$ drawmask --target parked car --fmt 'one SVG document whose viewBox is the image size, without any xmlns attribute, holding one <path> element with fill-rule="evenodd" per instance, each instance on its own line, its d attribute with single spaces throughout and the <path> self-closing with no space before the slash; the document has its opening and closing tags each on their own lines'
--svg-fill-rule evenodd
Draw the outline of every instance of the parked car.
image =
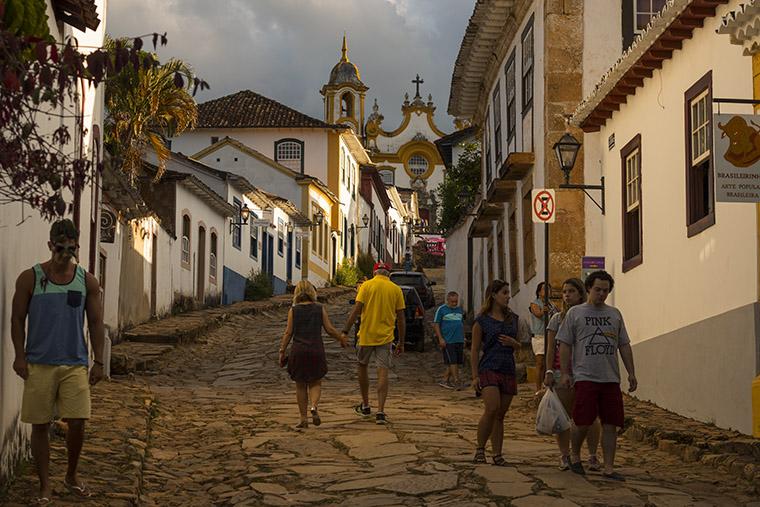
<svg viewBox="0 0 760 507">
<path fill-rule="evenodd" d="M 414 287 L 408 286 L 400 286 L 405 302 L 405 320 L 406 326 L 405 345 L 405 349 L 408 350 L 412 347 L 419 352 L 424 352 L 426 331 L 424 307 L 423 303 Z M 355 325 L 355 346 L 358 339 L 358 334 L 361 323 L 360 317 Z M 397 327 L 394 333 L 394 341 L 398 340 Z M 355 299 L 351 299 L 348 303 L 355 304 Z"/>
<path fill-rule="evenodd" d="M 434 307 L 436 303 L 432 287 L 437 283 L 429 281 L 423 273 L 411 271 L 398 271 L 390 273 L 390 280 L 400 286 L 410 286 L 415 288 L 424 304 L 425 309 Z"/>
</svg>

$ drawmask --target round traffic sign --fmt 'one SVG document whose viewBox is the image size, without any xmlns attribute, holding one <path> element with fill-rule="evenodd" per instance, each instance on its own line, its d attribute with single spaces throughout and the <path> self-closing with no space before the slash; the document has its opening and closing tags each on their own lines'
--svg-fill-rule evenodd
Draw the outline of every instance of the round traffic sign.
<svg viewBox="0 0 760 507">
<path fill-rule="evenodd" d="M 553 190 L 541 189 L 543 190 L 534 191 L 533 204 L 533 209 L 534 221 L 546 223 L 550 223 L 554 222 L 555 214 L 555 199 Z"/>
</svg>

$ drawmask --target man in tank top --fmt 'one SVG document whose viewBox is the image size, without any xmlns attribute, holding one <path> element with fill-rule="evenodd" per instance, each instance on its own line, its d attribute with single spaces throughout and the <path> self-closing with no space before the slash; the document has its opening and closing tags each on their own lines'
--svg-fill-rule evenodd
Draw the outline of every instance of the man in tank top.
<svg viewBox="0 0 760 507">
<path fill-rule="evenodd" d="M 90 387 L 103 378 L 103 362 L 104 325 L 99 283 L 96 278 L 74 262 L 77 256 L 79 232 L 70 219 L 56 221 L 51 227 L 48 245 L 51 252 L 51 259 L 25 271 L 18 277 L 13 301 L 11 322 L 12 340 L 15 351 L 14 370 L 24 381 L 21 420 L 32 425 L 31 448 L 40 482 L 39 504 L 49 503 L 52 498 L 52 488 L 49 478 L 49 446 L 48 433 L 56 405 L 58 414 L 67 424 L 68 466 L 64 481 L 64 488 L 79 496 L 90 496 L 89 488 L 77 477 L 77 466 L 83 442 L 85 421 L 90 418 Z M 94 367 L 88 373 L 89 353 L 83 329 L 86 315 L 94 356 Z"/>
</svg>

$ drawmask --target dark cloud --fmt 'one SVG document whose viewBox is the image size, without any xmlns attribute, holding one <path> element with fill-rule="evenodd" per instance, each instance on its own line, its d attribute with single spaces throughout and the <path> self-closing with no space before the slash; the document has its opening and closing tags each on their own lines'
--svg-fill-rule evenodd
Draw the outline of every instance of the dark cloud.
<svg viewBox="0 0 760 507">
<path fill-rule="evenodd" d="M 107 31 L 113 36 L 132 36 L 156 31 L 168 33 L 169 44 L 158 51 L 162 60 L 178 57 L 192 64 L 198 75 L 210 83 L 211 89 L 198 94 L 197 99 L 201 102 L 243 89 L 251 89 L 318 118 L 323 116 L 322 98 L 318 91 L 327 80 L 331 69 L 340 58 L 340 46 L 343 32 L 347 32 L 350 59 L 359 67 L 362 79 L 370 88 L 367 94 L 367 115 L 376 97 L 386 119 L 383 126 L 393 129 L 401 119 L 400 108 L 405 93 L 415 94 L 411 81 L 418 72 L 425 81 L 420 90 L 426 98 L 430 92 L 437 107 L 437 123 L 445 132 L 454 129 L 446 111 L 452 67 L 473 5 L 473 0 L 220 0 L 111 0 L 108 4 Z"/>
</svg>

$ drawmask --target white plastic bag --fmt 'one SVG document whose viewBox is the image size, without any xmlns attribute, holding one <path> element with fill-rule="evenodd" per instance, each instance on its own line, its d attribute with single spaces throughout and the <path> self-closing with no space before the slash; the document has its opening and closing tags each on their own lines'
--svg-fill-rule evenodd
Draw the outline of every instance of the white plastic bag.
<svg viewBox="0 0 760 507">
<path fill-rule="evenodd" d="M 547 435 L 562 433 L 571 427 L 571 420 L 564 408 L 559 398 L 552 389 L 547 389 L 542 399 L 539 404 L 536 417 L 536 429 L 537 433 Z"/>
</svg>

